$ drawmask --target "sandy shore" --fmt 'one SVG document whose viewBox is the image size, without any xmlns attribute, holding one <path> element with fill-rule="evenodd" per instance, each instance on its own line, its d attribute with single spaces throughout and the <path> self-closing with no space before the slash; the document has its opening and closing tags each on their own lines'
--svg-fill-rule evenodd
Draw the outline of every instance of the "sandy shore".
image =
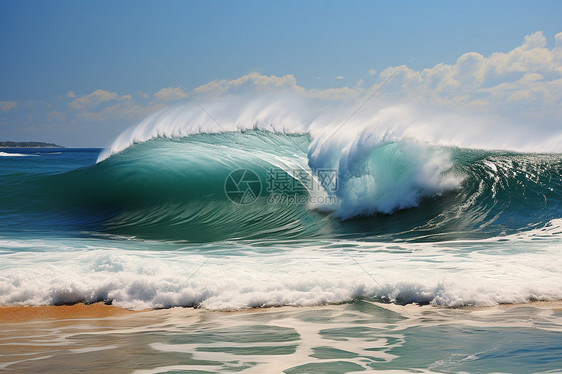
<svg viewBox="0 0 562 374">
<path fill-rule="evenodd" d="M 137 313 L 137 312 L 101 303 L 89 304 L 91 305 L 81 304 L 77 304 L 66 306 L 0 306 L 0 323 L 8 323 L 23 322 L 35 320 L 53 320 L 70 319 L 93 318 L 102 318 Z"/>
<path fill-rule="evenodd" d="M 372 360 L 371 364 L 391 368 L 387 362 L 396 359 L 396 368 L 404 369 L 402 348 L 414 345 L 413 354 L 423 347 L 428 336 L 438 344 L 435 352 L 447 351 L 453 339 L 465 356 L 483 350 L 499 350 L 500 354 L 513 354 L 513 342 L 522 339 L 519 346 L 532 352 L 538 340 L 546 347 L 559 348 L 556 333 L 562 333 L 562 315 L 558 311 L 562 311 L 562 301 L 509 304 L 487 307 L 445 308 L 425 306 L 371 303 L 358 301 L 358 303 L 308 307 L 255 308 L 232 312 L 224 312 L 180 307 L 161 310 L 132 311 L 101 303 L 66 306 L 0 306 L 0 371 L 55 373 L 66 372 L 117 373 L 156 373 L 174 370 L 209 372 L 233 371 L 233 367 L 255 373 L 281 372 L 285 369 L 308 365 L 344 364 L 356 368 L 364 364 L 365 359 Z M 428 369 L 422 356 L 420 369 Z M 481 339 L 478 347 L 474 347 L 474 339 Z M 555 365 L 546 365 L 550 371 Z M 476 370 L 480 366 L 468 366 Z"/>
<path fill-rule="evenodd" d="M 31 321 L 52 320 L 81 319 L 94 319 L 150 312 L 159 312 L 154 310 L 134 311 L 100 303 L 90 304 L 80 304 L 64 306 L 0 306 L 0 324 L 5 323 L 14 323 Z M 492 307 L 468 307 L 460 309 L 480 309 L 484 310 L 497 308 L 506 309 L 523 306 L 527 306 L 546 309 L 550 309 L 554 311 L 562 311 L 562 300 L 557 301 L 539 301 L 521 304 L 504 304 Z M 398 312 L 403 311 L 405 307 L 397 305 L 393 304 L 381 304 L 381 306 L 394 310 Z M 408 305 L 406 308 L 415 314 L 417 309 L 424 310 L 429 306 L 421 308 L 414 305 Z M 261 309 L 261 308 L 239 311 L 236 313 L 250 313 L 261 310 L 264 311 L 271 308 Z M 173 308 L 176 314 L 185 308 Z M 272 308 L 278 311 L 285 308 Z M 192 307 L 186 310 L 193 311 Z"/>
</svg>

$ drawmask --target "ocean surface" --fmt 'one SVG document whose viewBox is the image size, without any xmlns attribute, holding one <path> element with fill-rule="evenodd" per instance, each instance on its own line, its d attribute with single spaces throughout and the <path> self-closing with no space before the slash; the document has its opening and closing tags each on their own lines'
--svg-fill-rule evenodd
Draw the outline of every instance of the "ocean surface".
<svg viewBox="0 0 562 374">
<path fill-rule="evenodd" d="M 120 346 L 146 343 L 144 349 L 160 353 L 144 366 L 122 368 L 150 372 L 233 372 L 340 373 L 373 369 L 430 372 L 558 372 L 562 370 L 562 313 L 556 309 L 536 309 L 532 302 L 562 300 L 562 155 L 485 150 L 424 143 L 401 137 L 373 137 L 363 131 L 353 135 L 320 136 L 304 131 L 285 132 L 256 126 L 236 131 L 161 131 L 144 123 L 106 149 L 2 149 L 0 162 L 0 305 L 57 305 L 102 302 L 134 310 L 180 307 L 197 308 L 186 318 L 170 312 L 167 323 L 100 332 L 94 346 L 118 352 Z M 513 309 L 497 307 L 503 304 L 521 304 Z M 66 336 L 75 340 L 89 333 Z M 162 116 L 148 121 L 162 123 Z"/>
</svg>

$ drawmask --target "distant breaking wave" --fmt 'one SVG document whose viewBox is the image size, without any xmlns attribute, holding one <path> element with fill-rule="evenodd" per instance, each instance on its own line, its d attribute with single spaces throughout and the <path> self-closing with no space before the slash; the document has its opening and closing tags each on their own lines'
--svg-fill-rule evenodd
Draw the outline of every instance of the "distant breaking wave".
<svg viewBox="0 0 562 374">
<path fill-rule="evenodd" d="M 19 157 L 32 156 L 34 155 L 24 154 L 17 153 L 5 152 L 0 152 L 0 157 Z"/>
</svg>

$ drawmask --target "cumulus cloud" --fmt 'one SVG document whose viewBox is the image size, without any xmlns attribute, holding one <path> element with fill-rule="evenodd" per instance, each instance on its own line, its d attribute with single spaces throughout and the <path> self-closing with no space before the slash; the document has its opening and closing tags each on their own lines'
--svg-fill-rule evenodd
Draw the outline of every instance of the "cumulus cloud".
<svg viewBox="0 0 562 374">
<path fill-rule="evenodd" d="M 555 47 L 547 49 L 547 40 L 541 31 L 525 36 L 521 45 L 507 52 L 497 52 L 487 56 L 474 52 L 468 52 L 460 56 L 453 65 L 443 63 L 418 71 L 405 65 L 388 67 L 379 73 L 372 69 L 367 72 L 375 79 L 374 84 L 367 88 L 362 80 L 354 87 L 344 87 L 320 89 L 308 89 L 298 85 L 295 77 L 291 74 L 281 76 L 265 75 L 255 72 L 230 80 L 215 80 L 195 88 L 191 93 L 198 98 L 212 99 L 233 95 L 272 94 L 289 93 L 308 98 L 342 101 L 352 100 L 367 96 L 380 88 L 386 82 L 379 95 L 447 108 L 456 111 L 472 111 L 497 114 L 525 112 L 525 116 L 539 119 L 562 117 L 562 32 L 555 35 Z M 73 100 L 68 104 L 71 109 L 80 112 L 82 116 L 100 119 L 114 117 L 137 119 L 171 102 L 190 99 L 180 87 L 165 87 L 150 96 L 142 92 L 136 92 L 139 99 L 153 99 L 146 105 L 137 105 L 130 95 L 122 95 L 101 89 L 84 96 L 77 96 L 72 90 L 66 95 Z M 14 104 L 6 104 L 1 107 L 3 111 L 12 108 Z M 336 80 L 345 79 L 337 75 Z"/>
<path fill-rule="evenodd" d="M 512 50 L 485 55 L 472 51 L 463 54 L 452 64 L 441 63 L 418 71 L 406 65 L 389 67 L 379 72 L 372 69 L 365 73 L 365 82 L 361 78 L 354 87 L 321 88 L 306 88 L 299 85 L 294 75 L 265 75 L 255 72 L 233 79 L 213 80 L 192 90 L 192 95 L 198 99 L 211 100 L 227 96 L 239 96 L 243 95 L 269 97 L 268 95 L 285 94 L 295 98 L 303 97 L 330 101 L 329 105 L 345 102 L 360 102 L 376 92 L 379 101 L 405 102 L 443 108 L 450 112 L 466 112 L 491 118 L 502 117 L 528 124 L 548 122 L 551 129 L 559 129 L 562 113 L 562 32 L 555 35 L 554 45 L 549 48 L 547 40 L 541 31 L 525 36 L 520 45 Z M 179 87 L 166 87 L 150 93 L 139 91 L 126 94 L 99 89 L 85 95 L 80 95 L 71 90 L 59 98 L 61 106 L 37 105 L 33 102 L 0 101 L 0 110 L 3 114 L 3 123 L 16 123 L 17 108 L 36 106 L 43 109 L 43 118 L 52 123 L 81 124 L 85 120 L 118 124 L 122 126 L 132 125 L 156 110 L 180 100 L 189 101 L 189 96 Z M 552 142 L 560 142 L 560 137 L 552 136 Z M 334 80 L 342 80 L 345 76 L 336 76 Z"/>
<path fill-rule="evenodd" d="M 69 103 L 69 108 L 76 110 L 82 110 L 90 108 L 109 101 L 113 101 L 130 100 L 131 96 L 129 95 L 125 95 L 121 97 L 115 92 L 106 91 L 102 89 L 99 89 L 87 95 L 78 97 L 73 100 Z"/>
<path fill-rule="evenodd" d="M 2 112 L 6 112 L 17 107 L 17 103 L 13 101 L 0 101 L 0 109 Z"/>
<path fill-rule="evenodd" d="M 149 99 L 150 97 L 151 96 L 141 90 L 137 90 L 136 94 L 145 99 Z"/>
<path fill-rule="evenodd" d="M 67 106 L 74 111 L 78 118 L 100 121 L 111 119 L 118 119 L 139 120 L 154 110 L 161 108 L 163 104 L 151 103 L 147 106 L 140 105 L 135 103 L 131 94 L 120 95 L 115 92 L 107 91 L 102 89 L 98 89 L 88 95 L 80 96 L 74 94 L 73 99 Z"/>
<path fill-rule="evenodd" d="M 193 90 L 195 96 L 209 98 L 215 98 L 232 95 L 261 94 L 277 94 L 290 93 L 309 98 L 315 98 L 329 100 L 347 100 L 355 98 L 360 94 L 361 90 L 357 88 L 344 87 L 321 89 L 307 89 L 298 85 L 294 76 L 290 74 L 280 77 L 272 75 L 268 76 L 255 72 L 249 74 L 233 80 L 227 80 L 213 81 L 198 87 Z"/>
<path fill-rule="evenodd" d="M 163 88 L 154 94 L 154 97 L 158 100 L 166 102 L 180 100 L 188 98 L 190 96 L 184 92 L 182 88 L 178 87 L 166 87 L 168 88 Z"/>
<path fill-rule="evenodd" d="M 413 101 L 422 102 L 457 110 L 476 110 L 480 112 L 487 112 L 512 109 L 514 105 L 530 105 L 531 109 L 540 106 L 551 112 L 560 106 L 562 98 L 562 32 L 555 36 L 555 48 L 547 49 L 547 41 L 542 32 L 539 31 L 525 37 L 521 45 L 508 52 L 497 52 L 487 56 L 474 52 L 468 52 L 460 56 L 454 64 L 440 64 L 418 71 L 404 65 L 388 67 L 379 73 L 372 69 L 368 72 L 377 79 L 373 86 L 364 89 L 362 83 L 354 87 L 319 89 L 307 89 L 298 85 L 294 76 L 289 74 L 281 77 L 264 75 L 254 72 L 233 80 L 212 81 L 195 89 L 193 94 L 214 97 L 236 94 L 274 92 L 292 92 L 308 97 L 336 100 L 352 99 L 375 91 L 380 85 L 391 77 L 382 91 L 383 95 L 406 98 Z M 342 75 L 334 79 L 344 79 Z"/>
<path fill-rule="evenodd" d="M 217 97 L 229 94 L 244 94 L 257 92 L 261 93 L 268 92 L 274 92 L 278 93 L 285 92 L 305 92 L 304 88 L 297 85 L 295 77 L 290 74 L 281 77 L 273 76 L 266 76 L 256 72 L 254 72 L 234 80 L 227 80 L 213 81 L 196 88 L 193 93 L 213 97 Z"/>
<path fill-rule="evenodd" d="M 556 46 L 551 49 L 546 48 L 547 40 L 540 31 L 525 37 L 522 45 L 508 52 L 497 52 L 487 57 L 475 52 L 468 52 L 459 57 L 455 64 L 439 64 L 433 67 L 418 71 L 405 67 L 389 67 L 379 74 L 379 84 L 400 69 L 385 90 L 415 100 L 428 101 L 434 104 L 455 108 L 478 109 L 487 111 L 510 107 L 515 103 L 541 105 L 546 108 L 555 109 L 555 104 L 561 104 L 562 98 L 562 32 L 555 36 Z"/>
</svg>

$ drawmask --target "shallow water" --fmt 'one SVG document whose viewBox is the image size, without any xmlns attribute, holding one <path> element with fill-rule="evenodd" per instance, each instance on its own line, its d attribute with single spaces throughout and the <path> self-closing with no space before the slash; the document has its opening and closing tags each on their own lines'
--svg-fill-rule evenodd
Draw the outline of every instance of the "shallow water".
<svg viewBox="0 0 562 374">
<path fill-rule="evenodd" d="M 342 373 L 372 370 L 402 372 L 507 372 L 511 373 L 554 372 L 562 369 L 562 310 L 539 304 L 482 308 L 448 309 L 433 307 L 401 306 L 360 301 L 348 304 L 300 308 L 291 307 L 258 309 L 242 312 L 220 312 L 177 308 L 99 319 L 56 320 L 3 324 L 0 336 L 0 368 L 20 372 L 74 372 L 85 369 L 91 372 L 138 373 L 204 373 L 227 372 L 270 373 Z"/>
</svg>

